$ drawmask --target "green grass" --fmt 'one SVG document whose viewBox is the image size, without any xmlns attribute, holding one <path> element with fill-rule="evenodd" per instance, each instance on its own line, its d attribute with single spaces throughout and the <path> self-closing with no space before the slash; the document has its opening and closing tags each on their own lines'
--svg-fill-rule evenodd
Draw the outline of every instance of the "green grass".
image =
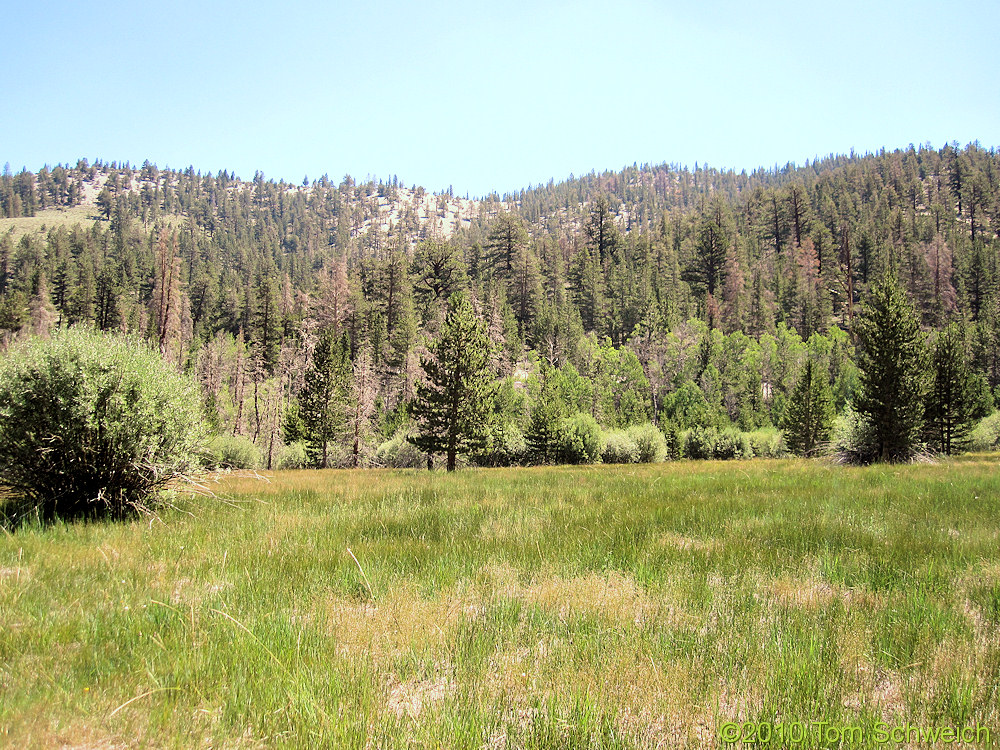
<svg viewBox="0 0 1000 750">
<path fill-rule="evenodd" d="M 98 216 L 98 211 L 95 206 L 87 205 L 81 205 L 67 208 L 53 208 L 37 211 L 35 217 L 0 218 L 0 235 L 5 235 L 13 229 L 13 238 L 16 243 L 26 234 L 37 234 L 43 239 L 47 234 L 48 230 L 62 225 L 68 229 L 77 224 L 87 227 L 97 221 L 107 223 L 104 219 Z"/>
<path fill-rule="evenodd" d="M 97 207 L 93 205 L 79 205 L 66 208 L 50 208 L 38 211 L 34 217 L 0 218 L 0 237 L 13 230 L 12 238 L 16 244 L 25 234 L 34 234 L 44 241 L 50 229 L 61 226 L 69 229 L 78 224 L 86 229 L 96 222 L 106 226 L 110 223 L 100 215 Z M 160 217 L 167 227 L 177 228 L 183 226 L 186 220 L 183 216 L 176 214 L 167 214 Z"/>
<path fill-rule="evenodd" d="M 465 471 L 451 474 L 397 471 L 285 472 L 264 480 L 228 477 L 218 489 L 228 499 L 183 498 L 153 522 L 32 527 L 0 538 L 0 743 L 18 747 L 366 747 L 551 748 L 716 747 L 724 721 L 816 721 L 863 726 L 870 737 L 877 722 L 926 726 L 980 724 L 1000 736 L 1000 476 L 995 454 L 934 465 L 846 468 L 795 460 Z M 802 747 L 823 745 L 811 734 Z"/>
</svg>

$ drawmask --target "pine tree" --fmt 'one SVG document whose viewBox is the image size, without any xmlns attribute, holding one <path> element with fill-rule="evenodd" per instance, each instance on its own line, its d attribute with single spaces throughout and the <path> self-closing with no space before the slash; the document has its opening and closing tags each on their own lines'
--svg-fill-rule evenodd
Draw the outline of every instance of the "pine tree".
<svg viewBox="0 0 1000 750">
<path fill-rule="evenodd" d="M 694 254 L 686 270 L 685 277 L 700 293 L 714 297 L 721 293 L 725 280 L 727 252 L 732 244 L 734 231 L 731 216 L 728 209 L 720 199 L 715 199 L 709 209 L 701 219 L 698 231 Z"/>
<path fill-rule="evenodd" d="M 430 455 L 441 453 L 446 455 L 448 472 L 456 469 L 456 457 L 482 448 L 485 444 L 487 424 L 492 407 L 492 378 L 488 369 L 493 352 L 483 321 L 476 317 L 470 302 L 462 293 L 450 296 L 447 314 L 438 339 L 433 346 L 431 355 L 422 359 L 421 364 L 427 381 L 418 385 L 413 411 L 418 423 L 418 434 L 408 440 L 417 448 Z"/>
<path fill-rule="evenodd" d="M 860 388 L 855 407 L 864 420 L 868 433 L 863 441 L 863 459 L 895 462 L 909 459 L 917 448 L 923 424 L 924 408 L 926 352 L 914 308 L 893 275 L 889 274 L 874 283 L 868 301 L 857 321 L 858 361 Z"/>
<path fill-rule="evenodd" d="M 328 468 L 330 460 L 330 447 L 343 433 L 346 420 L 346 397 L 349 362 L 348 356 L 349 344 L 345 337 L 337 338 L 332 328 L 328 327 L 322 333 L 314 351 L 310 365 L 305 375 L 303 387 L 299 395 L 299 412 L 308 454 L 313 463 L 320 468 Z"/>
<path fill-rule="evenodd" d="M 515 252 L 515 264 L 509 284 L 509 297 L 518 325 L 519 332 L 523 335 L 537 311 L 539 302 L 542 297 L 542 283 L 537 256 L 532 248 L 526 244 L 517 248 Z"/>
<path fill-rule="evenodd" d="M 807 456 L 814 454 L 823 442 L 829 438 L 834 414 L 831 390 L 824 373 L 814 363 L 811 357 L 806 360 L 798 383 L 786 407 L 783 424 L 785 439 L 790 450 L 798 455 Z"/>
<path fill-rule="evenodd" d="M 490 225 L 487 241 L 487 249 L 488 259 L 495 274 L 505 279 L 513 279 L 519 257 L 528 246 L 528 236 L 522 220 L 505 211 L 499 214 Z"/>
<path fill-rule="evenodd" d="M 598 260 L 602 267 L 611 260 L 616 260 L 622 241 L 621 234 L 615 222 L 615 213 L 607 197 L 603 195 L 599 195 L 590 208 L 590 214 L 584 228 L 588 246 L 593 249 Z"/>
<path fill-rule="evenodd" d="M 562 420 L 569 415 L 567 407 L 560 396 L 558 385 L 559 372 L 553 367 L 543 367 L 541 375 L 541 388 L 538 399 L 531 412 L 530 422 L 525 436 L 532 462 L 543 464 L 551 463 L 555 460 L 558 447 L 558 441 Z"/>
<path fill-rule="evenodd" d="M 975 405 L 975 384 L 974 375 L 962 330 L 958 324 L 951 324 L 937 335 L 931 351 L 931 385 L 926 407 L 927 435 L 931 443 L 940 451 L 948 455 L 958 452 L 965 442 L 972 425 Z"/>
</svg>

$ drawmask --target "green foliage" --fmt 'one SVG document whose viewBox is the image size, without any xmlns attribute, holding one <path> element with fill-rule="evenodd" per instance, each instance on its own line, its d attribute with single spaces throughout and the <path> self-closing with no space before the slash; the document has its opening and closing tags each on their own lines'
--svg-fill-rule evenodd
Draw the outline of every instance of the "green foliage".
<svg viewBox="0 0 1000 750">
<path fill-rule="evenodd" d="M 980 451 L 987 451 L 1000 450 L 1000 411 L 998 411 L 980 421 L 972 430 L 970 436 L 970 447 L 975 450 Z"/>
<path fill-rule="evenodd" d="M 926 434 L 932 446 L 947 455 L 959 452 L 966 444 L 969 432 L 973 426 L 977 392 L 977 385 L 981 382 L 972 369 L 963 330 L 955 323 L 937 334 L 931 349 L 931 381 L 926 407 Z"/>
<path fill-rule="evenodd" d="M 412 437 L 412 425 L 402 425 L 395 434 L 376 448 L 374 465 L 393 468 L 422 468 L 427 467 L 428 463 L 427 455 L 417 448 L 409 438 Z"/>
<path fill-rule="evenodd" d="M 602 462 L 606 464 L 618 464 L 635 463 L 639 461 L 639 447 L 629 432 L 625 430 L 611 430 L 603 434 L 603 449 L 601 455 Z"/>
<path fill-rule="evenodd" d="M 327 328 L 321 333 L 304 379 L 304 385 L 299 396 L 298 416 L 301 423 L 301 431 L 292 437 L 303 437 L 307 443 L 307 451 L 313 465 L 325 469 L 332 464 L 332 450 L 337 439 L 346 428 L 346 407 L 350 373 L 349 346 L 346 336 L 337 339 L 332 328 Z"/>
<path fill-rule="evenodd" d="M 218 435 L 211 438 L 206 445 L 209 466 L 214 468 L 233 469 L 258 469 L 263 468 L 263 459 L 261 451 L 250 438 L 240 435 Z"/>
<path fill-rule="evenodd" d="M 540 392 L 531 411 L 530 420 L 526 435 L 527 448 L 532 463 L 545 464 L 551 463 L 555 460 L 558 447 L 560 428 L 569 408 L 561 394 L 563 379 L 559 370 L 548 367 L 542 369 Z"/>
<path fill-rule="evenodd" d="M 603 448 L 603 437 L 600 427 L 594 418 L 587 414 L 579 413 L 563 420 L 560 427 L 556 453 L 557 462 L 569 464 L 590 464 L 599 462 Z"/>
<path fill-rule="evenodd" d="M 681 434 L 681 455 L 686 458 L 698 460 L 706 460 L 715 458 L 715 448 L 718 437 L 718 431 L 713 427 L 694 427 Z"/>
<path fill-rule="evenodd" d="M 82 327 L 58 331 L 51 340 L 33 339 L 14 348 L 0 362 L 0 481 L 28 508 L 37 509 L 43 517 L 122 516 L 155 505 L 157 490 L 196 465 L 202 430 L 200 399 L 193 383 L 170 368 L 157 354 L 138 341 L 102 334 Z"/>
<path fill-rule="evenodd" d="M 630 426 L 627 431 L 637 446 L 637 460 L 641 463 L 657 463 L 666 460 L 668 452 L 667 442 L 663 433 L 654 425 L 649 423 Z"/>
<path fill-rule="evenodd" d="M 280 450 L 277 462 L 277 466 L 278 470 L 299 469 L 307 468 L 310 464 L 310 461 L 307 450 L 307 444 L 303 441 L 297 441 L 283 445 Z"/>
<path fill-rule="evenodd" d="M 603 423 L 615 428 L 623 428 L 648 421 L 650 417 L 648 404 L 650 388 L 641 364 L 634 352 L 626 347 L 616 348 L 606 339 L 596 350 L 592 367 L 591 379 L 594 383 L 598 405 L 598 413 Z"/>
<path fill-rule="evenodd" d="M 483 449 L 470 456 L 472 463 L 478 466 L 494 467 L 523 465 L 528 463 L 531 454 L 527 440 L 517 425 L 511 422 L 506 422 L 497 429 L 491 432 Z"/>
<path fill-rule="evenodd" d="M 748 435 L 730 426 L 721 430 L 712 427 L 695 427 L 681 434 L 682 456 L 692 459 L 711 460 L 726 460 L 752 458 L 754 454 L 752 444 Z"/>
<path fill-rule="evenodd" d="M 601 454 L 603 463 L 612 464 L 637 463 L 655 463 L 664 461 L 668 454 L 668 444 L 663 434 L 654 424 L 646 423 L 632 426 L 623 430 L 611 430 L 604 433 L 604 446 Z"/>
<path fill-rule="evenodd" d="M 708 403 L 704 394 L 697 384 L 689 380 L 684 383 L 675 391 L 664 399 L 661 414 L 661 420 L 668 421 L 679 430 L 686 430 L 696 427 L 702 427 L 714 425 L 718 422 L 718 417 Z"/>
<path fill-rule="evenodd" d="M 684 443 L 683 439 L 684 433 L 678 429 L 672 422 L 666 422 L 661 424 L 665 440 L 666 452 L 666 459 L 671 460 L 675 460 L 680 459 L 683 455 Z"/>
<path fill-rule="evenodd" d="M 872 448 L 873 440 L 870 423 L 849 403 L 843 411 L 834 421 L 831 432 L 833 436 L 831 440 L 834 451 L 842 461 L 853 463 L 870 463 L 872 459 Z"/>
<path fill-rule="evenodd" d="M 455 293 L 449 300 L 448 312 L 438 338 L 432 347 L 431 356 L 423 358 L 421 363 L 427 380 L 418 386 L 413 414 L 417 421 L 417 434 L 409 438 L 412 444 L 427 454 L 445 453 L 449 472 L 456 468 L 456 457 L 460 454 L 467 454 L 484 448 L 493 404 L 492 378 L 489 369 L 493 348 L 486 334 L 485 324 L 476 316 L 468 299 L 462 294 Z"/>
<path fill-rule="evenodd" d="M 809 456 L 815 454 L 829 437 L 834 416 L 832 397 L 825 372 L 821 372 L 811 358 L 806 361 L 799 382 L 788 403 L 782 425 L 789 450 L 800 456 Z"/>
<path fill-rule="evenodd" d="M 924 417 L 924 395 L 926 391 L 926 353 L 915 310 L 893 275 L 889 274 L 875 283 L 857 324 L 860 388 L 854 406 L 870 427 L 864 433 L 870 441 L 857 446 L 858 450 L 850 455 L 851 460 L 865 462 L 873 460 L 894 462 L 908 460 L 918 448 Z"/>
<path fill-rule="evenodd" d="M 744 431 L 782 424 L 807 357 L 828 377 L 837 410 L 863 398 L 852 338 L 835 324 L 858 320 L 856 303 L 868 301 L 871 284 L 885 267 L 896 270 L 925 330 L 969 320 L 969 376 L 974 382 L 972 418 L 986 415 L 1000 386 L 1000 315 L 993 220 L 998 197 L 998 155 L 972 143 L 963 149 L 918 147 L 741 175 L 703 167 L 642 166 L 530 188 L 501 208 L 493 196 L 458 209 L 450 192 L 438 195 L 429 215 L 418 206 L 426 191 L 386 182 L 318 179 L 305 188 L 257 175 L 250 183 L 231 176 L 103 163 L 0 174 L 0 227 L 0 346 L 58 322 L 89 322 L 104 330 L 148 331 L 171 361 L 198 377 L 214 432 L 258 435 L 268 445 L 310 437 L 316 464 L 339 465 L 349 443 L 358 463 L 368 456 L 368 408 L 374 403 L 380 437 L 386 440 L 405 422 L 418 378 L 416 346 L 437 339 L 449 293 L 463 290 L 475 303 L 498 354 L 492 363 L 501 382 L 529 361 L 543 361 L 558 370 L 560 409 L 537 409 L 534 389 L 518 415 L 485 420 L 481 453 L 505 461 L 509 423 L 530 437 L 535 417 L 534 462 L 554 462 L 554 434 L 566 414 L 590 412 L 605 429 L 623 429 L 659 417 L 673 455 L 681 452 L 680 430 L 735 425 Z M 311 428 L 298 415 L 316 334 L 327 326 L 348 337 L 349 361 L 370 350 L 372 380 L 347 371 L 333 399 L 315 398 L 318 383 L 308 383 Z M 353 403 L 361 405 L 347 430 L 343 413 Z M 364 379 L 364 400 L 347 396 Z M 860 446 L 865 461 L 882 449 Z"/>
<path fill-rule="evenodd" d="M 306 429 L 303 423 L 301 415 L 298 400 L 290 402 L 285 411 L 282 421 L 282 435 L 285 443 L 289 444 L 305 440 Z"/>
<path fill-rule="evenodd" d="M 745 433 L 754 457 L 767 458 L 780 458 L 788 455 L 788 450 L 781 432 L 772 428 L 766 428 Z"/>
<path fill-rule="evenodd" d="M 719 431 L 716 438 L 712 457 L 718 460 L 726 460 L 752 458 L 753 454 L 750 442 L 746 435 L 737 429 L 730 427 Z"/>
</svg>

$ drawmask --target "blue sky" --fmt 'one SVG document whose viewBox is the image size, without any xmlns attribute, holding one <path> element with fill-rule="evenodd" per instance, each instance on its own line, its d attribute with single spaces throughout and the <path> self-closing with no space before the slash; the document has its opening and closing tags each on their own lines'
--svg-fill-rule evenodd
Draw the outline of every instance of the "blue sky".
<svg viewBox="0 0 1000 750">
<path fill-rule="evenodd" d="M 5 71 L 0 81 L 0 162 L 31 169 L 84 157 L 234 172 L 248 179 L 259 169 L 272 178 L 398 176 L 405 182 L 480 196 L 643 161 L 750 169 L 835 153 L 978 140 L 986 147 L 1000 146 L 1000 57 L 995 36 L 1000 14 L 998 2 L 854 2 L 820 3 L 719 0 L 680 2 L 408 2 L 288 2 L 255 5 L 243 2 L 43 2 L 7 4 L 2 25 Z"/>
</svg>

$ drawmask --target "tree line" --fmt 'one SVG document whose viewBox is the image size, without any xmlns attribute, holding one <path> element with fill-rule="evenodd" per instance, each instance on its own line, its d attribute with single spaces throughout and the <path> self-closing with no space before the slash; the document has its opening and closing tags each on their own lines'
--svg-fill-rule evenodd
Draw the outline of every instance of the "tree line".
<svg viewBox="0 0 1000 750">
<path fill-rule="evenodd" d="M 785 428 L 797 392 L 826 385 L 831 414 L 858 402 L 864 353 L 862 313 L 881 280 L 891 275 L 913 313 L 916 330 L 933 348 L 919 364 L 925 377 L 941 358 L 962 363 L 971 416 L 991 412 L 1000 381 L 1000 302 L 997 289 L 1000 224 L 996 154 L 976 145 L 951 145 L 838 157 L 751 174 L 661 165 L 586 176 L 476 202 L 447 234 L 442 229 L 452 195 L 435 196 L 428 216 L 398 179 L 359 184 L 322 178 L 298 185 L 219 174 L 87 162 L 0 177 L 0 214 L 27 215 L 77 203 L 96 192 L 94 223 L 0 237 L 0 330 L 7 339 L 80 323 L 147 336 L 177 366 L 201 382 L 206 409 L 219 432 L 244 438 L 273 466 L 288 446 L 306 442 L 306 462 L 327 466 L 422 460 L 436 452 L 453 464 L 449 450 L 430 451 L 428 399 L 443 340 L 461 306 L 482 328 L 491 412 L 483 430 L 470 438 L 468 455 L 483 463 L 566 460 L 580 454 L 539 436 L 572 432 L 584 447 L 595 425 L 608 436 L 651 425 L 663 435 L 669 452 L 695 454 L 709 443 L 740 443 L 755 432 Z M 948 430 L 932 438 L 921 424 L 920 439 L 951 451 Z"/>
</svg>

